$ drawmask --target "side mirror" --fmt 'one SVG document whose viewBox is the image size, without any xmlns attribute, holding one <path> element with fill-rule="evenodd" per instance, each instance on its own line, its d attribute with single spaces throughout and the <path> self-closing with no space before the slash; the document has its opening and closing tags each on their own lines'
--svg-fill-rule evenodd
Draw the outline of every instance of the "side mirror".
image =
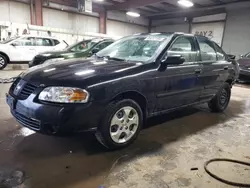
<svg viewBox="0 0 250 188">
<path fill-rule="evenodd" d="M 166 58 L 161 61 L 161 64 L 168 65 L 176 65 L 183 64 L 185 62 L 185 58 L 181 55 L 168 55 Z"/>
<path fill-rule="evenodd" d="M 227 54 L 229 58 L 229 59 L 234 60 L 235 60 L 236 56 L 231 54 Z"/>
<path fill-rule="evenodd" d="M 16 47 L 18 45 L 14 42 L 9 45 L 12 45 L 14 47 Z"/>
<path fill-rule="evenodd" d="M 99 48 L 95 48 L 92 50 L 92 54 L 95 54 L 101 50 Z"/>
</svg>

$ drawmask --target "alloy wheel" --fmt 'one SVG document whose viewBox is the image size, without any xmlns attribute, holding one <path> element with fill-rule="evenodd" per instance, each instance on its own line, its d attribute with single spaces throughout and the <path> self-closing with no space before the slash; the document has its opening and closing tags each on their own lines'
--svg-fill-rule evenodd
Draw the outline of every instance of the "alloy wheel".
<svg viewBox="0 0 250 188">
<path fill-rule="evenodd" d="M 130 106 L 125 106 L 127 107 L 123 107 L 116 112 L 113 116 L 111 120 L 110 127 L 110 135 L 113 141 L 120 144 L 124 143 L 128 141 L 133 137 L 137 130 L 139 126 L 139 117 L 138 113 L 134 108 Z"/>
</svg>

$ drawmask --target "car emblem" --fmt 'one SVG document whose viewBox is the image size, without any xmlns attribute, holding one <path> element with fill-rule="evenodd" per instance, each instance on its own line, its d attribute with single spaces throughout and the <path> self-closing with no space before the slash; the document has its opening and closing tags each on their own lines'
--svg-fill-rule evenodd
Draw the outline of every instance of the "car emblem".
<svg viewBox="0 0 250 188">
<path fill-rule="evenodd" d="M 21 81 L 17 84 L 17 85 L 14 90 L 14 94 L 17 95 L 19 94 L 22 87 L 24 83 Z"/>
</svg>

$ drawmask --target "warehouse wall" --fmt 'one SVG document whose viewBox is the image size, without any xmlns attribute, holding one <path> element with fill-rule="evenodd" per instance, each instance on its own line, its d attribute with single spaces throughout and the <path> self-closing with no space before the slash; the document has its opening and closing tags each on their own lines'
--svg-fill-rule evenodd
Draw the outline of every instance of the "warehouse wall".
<svg viewBox="0 0 250 188">
<path fill-rule="evenodd" d="M 250 52 L 250 14 L 249 9 L 239 9 L 241 10 L 236 10 L 228 11 L 227 19 L 226 24 L 223 43 L 223 48 L 227 53 L 231 53 L 236 55 L 238 56 L 245 53 Z"/>
<path fill-rule="evenodd" d="M 59 28 L 66 29 L 74 30 L 76 32 L 93 32 L 98 33 L 99 31 L 99 18 L 77 14 L 66 12 L 61 11 L 47 8 L 43 8 L 43 25 L 47 27 Z"/>
<path fill-rule="evenodd" d="M 108 20 L 107 23 L 107 34 L 113 36 L 124 36 L 139 33 L 143 33 L 147 32 L 147 27 L 136 25 L 128 23 L 119 22 L 119 21 Z"/>
<path fill-rule="evenodd" d="M 189 30 L 189 24 L 185 23 L 181 24 L 174 24 L 166 25 L 158 26 L 153 29 L 154 32 L 188 32 Z"/>
<path fill-rule="evenodd" d="M 0 1 L 0 11 L 1 9 L 0 17 L 0 21 L 7 21 L 21 23 L 26 23 L 30 24 L 31 19 L 30 16 L 30 8 L 28 4 L 21 3 L 17 2 L 7 1 Z"/>
</svg>

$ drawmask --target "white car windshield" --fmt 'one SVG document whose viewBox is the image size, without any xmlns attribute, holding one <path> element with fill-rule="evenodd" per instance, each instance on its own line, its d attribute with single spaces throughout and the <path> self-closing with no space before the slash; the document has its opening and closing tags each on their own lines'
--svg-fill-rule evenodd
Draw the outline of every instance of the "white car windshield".
<svg viewBox="0 0 250 188">
<path fill-rule="evenodd" d="M 123 38 L 117 41 L 106 48 L 97 53 L 97 57 L 105 57 L 109 59 L 114 59 L 127 61 L 131 61 L 148 62 L 155 55 L 157 51 L 161 46 L 163 44 L 170 39 L 171 34 L 141 34 L 139 35 L 135 35 Z"/>
<path fill-rule="evenodd" d="M 10 42 L 19 38 L 21 37 L 13 37 L 15 38 L 11 38 L 4 40 L 6 41 L 1 42 L 2 44 L 6 44 Z"/>
</svg>

